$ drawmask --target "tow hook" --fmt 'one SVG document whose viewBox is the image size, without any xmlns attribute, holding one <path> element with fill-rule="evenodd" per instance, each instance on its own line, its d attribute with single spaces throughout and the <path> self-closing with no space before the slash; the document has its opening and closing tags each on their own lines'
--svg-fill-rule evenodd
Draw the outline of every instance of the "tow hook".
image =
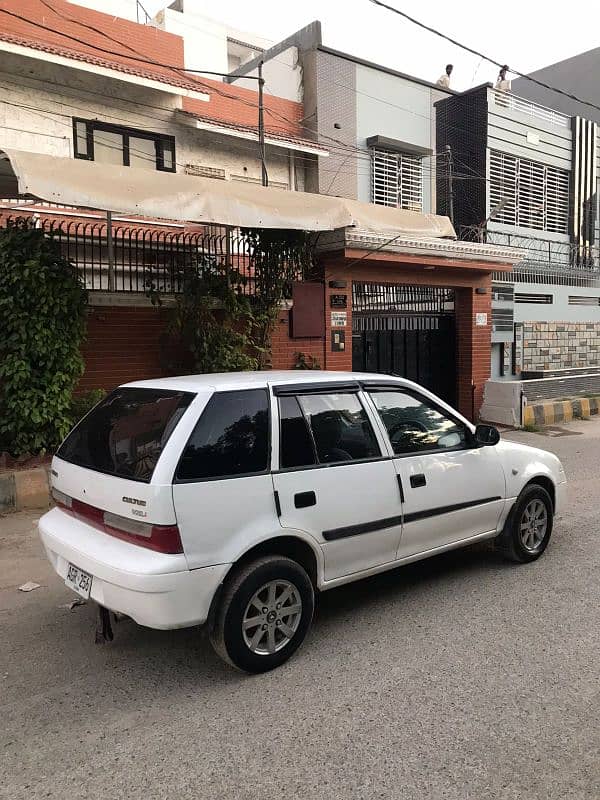
<svg viewBox="0 0 600 800">
<path fill-rule="evenodd" d="M 101 605 L 98 605 L 98 611 L 95 635 L 95 644 L 104 644 L 113 641 L 114 636 L 110 618 L 110 611 Z"/>
</svg>

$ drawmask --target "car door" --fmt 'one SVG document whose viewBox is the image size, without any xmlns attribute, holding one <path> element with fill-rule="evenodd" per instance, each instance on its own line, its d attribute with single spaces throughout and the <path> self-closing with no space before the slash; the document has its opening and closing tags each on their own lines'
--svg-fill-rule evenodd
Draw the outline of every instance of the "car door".
<svg viewBox="0 0 600 800">
<path fill-rule="evenodd" d="M 264 388 L 214 392 L 202 412 L 182 452 L 173 480 L 173 498 L 177 520 L 188 564 L 191 569 L 235 560 L 248 548 L 279 529 L 279 522 L 276 514 L 270 470 L 269 413 L 269 392 Z"/>
<path fill-rule="evenodd" d="M 425 396 L 409 389 L 369 389 L 369 395 L 387 432 L 394 455 L 393 462 L 403 490 L 403 529 L 397 556 L 403 558 L 496 530 L 504 506 L 505 488 L 504 472 L 496 448 L 478 446 L 465 423 Z"/>
<path fill-rule="evenodd" d="M 380 432 L 376 433 L 363 404 L 358 388 L 312 389 L 309 383 L 303 390 L 291 390 L 287 387 L 275 387 L 279 424 L 279 461 L 273 477 L 282 527 L 307 532 L 317 540 L 324 550 L 325 580 L 331 580 L 390 562 L 395 559 L 401 532 L 401 499 L 395 470 Z"/>
</svg>

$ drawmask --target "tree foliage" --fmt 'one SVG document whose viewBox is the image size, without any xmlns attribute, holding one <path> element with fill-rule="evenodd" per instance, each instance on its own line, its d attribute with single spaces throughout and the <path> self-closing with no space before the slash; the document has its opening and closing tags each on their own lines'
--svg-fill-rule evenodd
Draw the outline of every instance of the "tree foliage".
<svg viewBox="0 0 600 800">
<path fill-rule="evenodd" d="M 242 278 L 233 272 L 228 280 L 210 261 L 201 258 L 195 263 L 184 268 L 180 276 L 181 292 L 176 298 L 175 306 L 169 323 L 166 350 L 171 355 L 167 359 L 167 368 L 173 372 L 214 373 L 257 369 L 258 362 L 256 341 L 252 338 L 255 322 L 250 300 L 233 287 Z M 154 303 L 162 304 L 161 298 L 155 292 L 152 297 Z"/>
<path fill-rule="evenodd" d="M 293 281 L 312 277 L 315 270 L 313 248 L 308 234 L 302 231 L 273 229 L 246 229 L 244 232 L 247 238 L 251 255 L 250 264 L 254 279 L 255 292 L 253 300 L 256 321 L 255 328 L 255 337 L 257 342 L 259 364 L 261 368 L 269 366 L 271 350 L 271 334 L 283 299 L 290 298 Z"/>
<path fill-rule="evenodd" d="M 293 231 L 253 229 L 242 231 L 247 261 L 247 274 L 243 274 L 211 256 L 201 255 L 181 269 L 178 279 L 181 291 L 176 297 L 164 349 L 166 367 L 173 372 L 210 373 L 261 369 L 270 364 L 271 334 L 282 300 L 291 296 L 291 283 L 312 269 L 312 253 L 306 233 Z M 146 289 L 154 304 L 162 305 L 162 296 L 151 283 Z"/>
<path fill-rule="evenodd" d="M 84 368 L 80 347 L 84 336 L 87 295 L 73 266 L 62 256 L 59 245 L 41 230 L 24 226 L 13 226 L 0 230 L 0 450 L 5 450 L 14 455 L 33 454 L 56 447 L 71 427 L 71 406 L 73 390 Z"/>
</svg>

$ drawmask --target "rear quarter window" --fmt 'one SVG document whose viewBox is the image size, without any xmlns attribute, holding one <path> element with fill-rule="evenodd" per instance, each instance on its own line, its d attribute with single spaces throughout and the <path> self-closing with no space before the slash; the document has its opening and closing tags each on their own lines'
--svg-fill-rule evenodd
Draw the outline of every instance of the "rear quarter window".
<svg viewBox="0 0 600 800">
<path fill-rule="evenodd" d="M 143 482 L 149 482 L 166 443 L 194 396 L 192 393 L 142 388 L 121 388 L 114 391 L 91 411 L 72 431 L 58 450 L 57 456 L 65 461 L 103 473 Z"/>
<path fill-rule="evenodd" d="M 203 412 L 184 450 L 176 472 L 176 481 L 195 481 L 238 476 L 265 472 L 269 465 L 269 403 L 266 389 L 215 392 Z"/>
</svg>

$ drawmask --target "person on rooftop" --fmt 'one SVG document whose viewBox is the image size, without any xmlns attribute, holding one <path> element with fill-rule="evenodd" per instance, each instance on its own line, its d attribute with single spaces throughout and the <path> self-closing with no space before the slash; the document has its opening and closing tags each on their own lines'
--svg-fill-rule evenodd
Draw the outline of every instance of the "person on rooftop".
<svg viewBox="0 0 600 800">
<path fill-rule="evenodd" d="M 435 84 L 443 88 L 450 88 L 450 77 L 453 70 L 453 64 L 447 64 L 445 69 L 445 73 L 440 77 Z"/>
<path fill-rule="evenodd" d="M 510 92 L 511 90 L 511 81 L 507 78 L 507 74 L 509 70 L 508 64 L 501 67 L 494 89 L 501 91 Z"/>
</svg>

